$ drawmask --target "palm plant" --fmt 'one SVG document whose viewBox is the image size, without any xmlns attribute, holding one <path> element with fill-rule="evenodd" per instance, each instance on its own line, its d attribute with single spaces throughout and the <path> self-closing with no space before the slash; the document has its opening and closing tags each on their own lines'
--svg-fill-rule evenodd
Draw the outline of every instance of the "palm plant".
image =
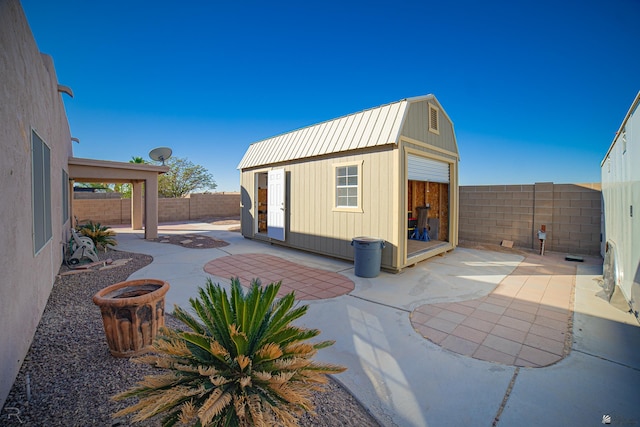
<svg viewBox="0 0 640 427">
<path fill-rule="evenodd" d="M 116 246 L 118 241 L 115 238 L 116 233 L 107 226 L 104 226 L 96 222 L 90 221 L 85 224 L 77 226 L 78 231 L 83 235 L 89 237 L 97 248 L 105 248 L 109 245 Z"/>
<path fill-rule="evenodd" d="M 129 163 L 140 164 L 146 164 L 147 162 L 144 158 L 137 156 L 132 156 L 132 157 L 129 161 Z"/>
<path fill-rule="evenodd" d="M 164 374 L 148 376 L 135 387 L 113 397 L 116 401 L 136 396 L 139 402 L 116 413 L 114 417 L 135 413 L 134 422 L 141 421 L 163 413 L 162 426 L 171 426 L 177 423 L 200 426 L 298 426 L 297 417 L 307 411 L 313 413 L 314 406 L 310 399 L 314 391 L 323 391 L 327 375 L 343 372 L 346 368 L 337 365 L 318 363 L 311 360 L 318 350 L 332 345 L 335 341 L 325 341 L 313 344 L 306 341 L 320 334 L 320 330 L 303 328 L 290 324 L 306 313 L 308 306 L 294 307 L 295 300 L 293 291 L 276 301 L 281 282 L 262 287 L 256 278 L 245 295 L 238 279 L 232 279 L 230 297 L 222 287 L 208 279 L 205 288 L 199 288 L 199 298 L 190 298 L 190 304 L 196 316 L 176 306 L 174 315 L 191 330 L 186 331 L 162 328 L 154 345 L 156 354 L 139 357 L 136 361 L 168 370 Z"/>
</svg>

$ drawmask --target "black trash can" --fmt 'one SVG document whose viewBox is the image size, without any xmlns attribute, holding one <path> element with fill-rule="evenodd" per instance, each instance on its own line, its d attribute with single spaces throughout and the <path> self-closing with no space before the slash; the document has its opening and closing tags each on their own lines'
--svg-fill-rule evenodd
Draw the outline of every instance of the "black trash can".
<svg viewBox="0 0 640 427">
<path fill-rule="evenodd" d="M 354 248 L 355 275 L 361 277 L 369 278 L 378 277 L 380 270 L 382 250 L 385 247 L 384 240 L 370 237 L 357 237 L 352 239 L 352 243 L 351 244 Z"/>
</svg>

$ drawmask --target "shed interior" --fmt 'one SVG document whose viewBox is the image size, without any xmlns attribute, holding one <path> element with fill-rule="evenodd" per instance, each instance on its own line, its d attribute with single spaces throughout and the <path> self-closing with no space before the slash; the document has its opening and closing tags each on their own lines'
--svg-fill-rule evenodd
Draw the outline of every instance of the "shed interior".
<svg viewBox="0 0 640 427">
<path fill-rule="evenodd" d="M 257 225 L 258 233 L 267 233 L 268 194 L 268 175 L 265 171 L 265 173 L 258 173 L 257 176 L 258 191 L 257 204 L 257 212 L 258 218 Z"/>
<path fill-rule="evenodd" d="M 408 186 L 407 233 L 407 252 L 409 256 L 428 250 L 438 245 L 449 241 L 449 183 L 408 180 Z M 426 237 L 424 232 L 426 228 Z"/>
</svg>

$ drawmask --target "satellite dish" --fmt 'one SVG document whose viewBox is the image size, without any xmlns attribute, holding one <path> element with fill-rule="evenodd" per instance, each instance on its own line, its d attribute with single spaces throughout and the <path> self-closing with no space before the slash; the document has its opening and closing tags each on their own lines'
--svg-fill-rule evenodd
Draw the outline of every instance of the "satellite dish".
<svg viewBox="0 0 640 427">
<path fill-rule="evenodd" d="M 163 166 L 165 165 L 165 160 L 167 160 L 171 157 L 172 153 L 172 152 L 171 148 L 165 147 L 159 147 L 150 151 L 149 156 L 152 160 L 159 161 L 161 161 Z"/>
</svg>

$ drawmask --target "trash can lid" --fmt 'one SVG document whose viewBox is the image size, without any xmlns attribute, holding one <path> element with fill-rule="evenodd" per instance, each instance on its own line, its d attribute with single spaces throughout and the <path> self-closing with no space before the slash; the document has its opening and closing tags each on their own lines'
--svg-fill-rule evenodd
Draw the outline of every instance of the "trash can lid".
<svg viewBox="0 0 640 427">
<path fill-rule="evenodd" d="M 354 241 L 365 243 L 372 243 L 379 242 L 383 241 L 383 239 L 371 237 L 362 236 L 360 237 L 354 237 L 353 240 Z"/>
</svg>

